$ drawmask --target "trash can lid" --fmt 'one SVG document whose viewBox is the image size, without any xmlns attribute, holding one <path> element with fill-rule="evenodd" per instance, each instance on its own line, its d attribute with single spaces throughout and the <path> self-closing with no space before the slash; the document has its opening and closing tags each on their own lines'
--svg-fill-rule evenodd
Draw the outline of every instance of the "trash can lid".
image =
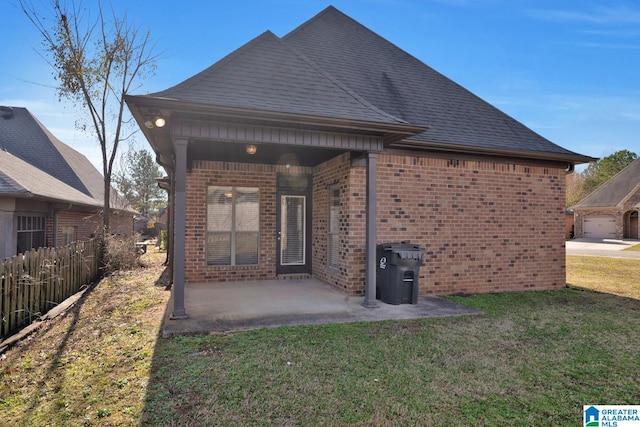
<svg viewBox="0 0 640 427">
<path fill-rule="evenodd" d="M 392 252 L 398 255 L 402 259 L 408 259 L 419 260 L 423 257 L 424 250 L 417 245 L 408 243 L 388 243 L 382 245 L 384 250 Z"/>
</svg>

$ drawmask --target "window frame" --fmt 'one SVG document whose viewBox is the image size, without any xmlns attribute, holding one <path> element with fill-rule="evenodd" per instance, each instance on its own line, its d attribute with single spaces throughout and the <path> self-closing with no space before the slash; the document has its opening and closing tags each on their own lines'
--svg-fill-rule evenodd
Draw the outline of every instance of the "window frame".
<svg viewBox="0 0 640 427">
<path fill-rule="evenodd" d="M 77 227 L 75 226 L 64 226 L 61 228 L 62 242 L 62 246 L 70 245 L 71 244 L 77 241 Z"/>
<path fill-rule="evenodd" d="M 328 210 L 327 233 L 327 265 L 329 268 L 338 269 L 340 268 L 340 239 L 339 241 L 340 229 L 339 223 L 340 217 L 340 190 L 338 184 L 328 186 Z M 338 218 L 333 218 L 334 211 Z M 335 212 L 333 208 L 337 208 Z M 333 229 L 334 223 L 335 225 L 335 229 Z"/>
<path fill-rule="evenodd" d="M 38 248 L 46 246 L 46 217 L 43 215 L 17 215 L 16 220 L 16 253 L 25 253 Z M 28 235 L 29 237 L 29 249 L 20 251 L 19 245 L 22 237 Z M 42 244 L 34 246 L 34 236 L 37 235 Z"/>
<path fill-rule="evenodd" d="M 260 250 L 260 191 L 259 187 L 230 186 L 226 185 L 207 185 L 207 191 L 206 212 L 205 249 L 205 263 L 207 267 L 224 267 L 247 266 L 256 266 L 260 264 L 259 256 Z M 210 217 L 213 213 L 209 211 L 215 204 L 210 202 L 209 198 L 212 191 L 217 189 L 231 192 L 231 209 L 229 213 L 230 218 L 228 219 L 230 230 L 210 230 Z M 238 192 L 242 193 L 242 189 L 250 190 L 250 192 L 255 192 L 257 196 L 258 205 L 256 210 L 257 218 L 255 218 L 257 225 L 257 231 L 238 229 L 239 225 L 237 219 Z M 229 263 L 216 263 L 210 260 L 210 247 L 209 240 L 215 235 L 229 235 Z M 256 240 L 255 263 L 238 263 L 239 254 L 238 251 L 238 240 L 244 235 L 256 233 Z"/>
</svg>

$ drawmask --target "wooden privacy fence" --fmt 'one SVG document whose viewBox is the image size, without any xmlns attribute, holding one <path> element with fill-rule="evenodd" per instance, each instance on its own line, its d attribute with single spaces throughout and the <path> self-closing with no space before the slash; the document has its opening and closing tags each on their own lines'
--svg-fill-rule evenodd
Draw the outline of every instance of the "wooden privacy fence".
<svg viewBox="0 0 640 427">
<path fill-rule="evenodd" d="M 99 253 L 101 244 L 97 238 L 86 242 L 78 242 L 61 248 L 42 248 L 25 253 L 0 262 L 0 309 L 1 313 L 0 339 L 7 337 L 34 321 L 67 298 L 80 290 L 82 286 L 90 283 L 97 279 L 100 273 Z"/>
</svg>

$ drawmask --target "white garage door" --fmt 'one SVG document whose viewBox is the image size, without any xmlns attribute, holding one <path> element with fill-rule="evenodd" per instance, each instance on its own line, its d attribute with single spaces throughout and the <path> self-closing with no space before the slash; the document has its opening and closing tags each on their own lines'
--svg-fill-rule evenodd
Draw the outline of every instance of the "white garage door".
<svg viewBox="0 0 640 427">
<path fill-rule="evenodd" d="M 615 218 L 608 216 L 604 216 L 600 217 L 588 217 L 584 219 L 584 238 L 603 238 L 616 239 L 616 223 Z"/>
</svg>

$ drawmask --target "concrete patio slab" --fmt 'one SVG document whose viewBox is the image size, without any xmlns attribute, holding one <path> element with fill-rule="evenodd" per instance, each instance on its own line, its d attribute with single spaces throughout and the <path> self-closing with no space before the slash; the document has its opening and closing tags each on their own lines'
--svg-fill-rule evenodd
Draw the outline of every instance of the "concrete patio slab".
<svg viewBox="0 0 640 427">
<path fill-rule="evenodd" d="M 378 301 L 379 307 L 373 309 L 362 307 L 363 297 L 349 297 L 319 281 L 311 279 L 303 280 L 276 280 L 222 283 L 194 284 L 185 286 L 185 305 L 188 318 L 179 320 L 170 319 L 173 303 L 173 297 L 169 301 L 163 325 L 163 336 L 183 335 L 253 329 L 291 325 L 341 323 L 454 316 L 481 314 L 481 312 L 435 296 L 421 296 L 416 304 L 391 305 Z"/>
</svg>

